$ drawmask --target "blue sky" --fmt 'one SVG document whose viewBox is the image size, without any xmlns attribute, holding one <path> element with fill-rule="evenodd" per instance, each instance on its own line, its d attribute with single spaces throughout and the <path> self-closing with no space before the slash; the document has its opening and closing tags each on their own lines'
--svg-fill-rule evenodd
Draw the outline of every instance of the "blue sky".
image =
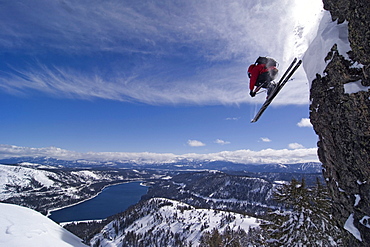
<svg viewBox="0 0 370 247">
<path fill-rule="evenodd" d="M 0 145 L 33 148 L 55 147 L 76 152 L 145 152 L 183 154 L 192 153 L 206 154 L 225 151 L 252 150 L 310 149 L 316 147 L 317 138 L 311 126 L 299 122 L 309 117 L 308 104 L 309 83 L 302 67 L 297 72 L 293 81 L 289 82 L 257 123 L 251 124 L 251 120 L 265 98 L 263 94 L 250 99 L 246 69 L 260 55 L 273 56 L 279 63 L 280 72 L 284 70 L 294 57 L 301 58 L 317 29 L 323 6 L 319 0 L 233 1 L 120 1 L 116 0 L 98 1 L 22 1 L 14 0 L 0 4 L 0 98 L 1 111 L 0 126 Z"/>
</svg>

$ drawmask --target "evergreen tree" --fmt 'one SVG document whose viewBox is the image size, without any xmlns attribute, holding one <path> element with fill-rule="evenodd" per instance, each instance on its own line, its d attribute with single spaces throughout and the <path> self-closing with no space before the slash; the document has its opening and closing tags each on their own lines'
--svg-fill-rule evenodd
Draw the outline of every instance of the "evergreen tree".
<svg viewBox="0 0 370 247">
<path fill-rule="evenodd" d="M 214 228 L 211 233 L 207 232 L 202 235 L 199 247 L 222 247 L 222 238 L 217 228 Z"/>
<path fill-rule="evenodd" d="M 260 226 L 265 230 L 266 238 L 266 245 L 271 246 L 339 246 L 341 242 L 339 229 L 335 226 L 330 216 L 330 207 L 331 203 L 326 188 L 317 180 L 316 186 L 311 189 L 306 186 L 304 179 L 300 182 L 294 179 L 289 184 L 285 184 L 277 188 L 275 195 L 275 200 L 286 205 L 285 210 L 277 210 L 270 213 L 271 218 L 269 222 L 266 222 Z"/>
<path fill-rule="evenodd" d="M 207 232 L 203 233 L 202 238 L 201 236 L 199 247 L 240 247 L 244 246 L 253 247 L 262 247 L 267 246 L 262 242 L 261 233 L 261 228 L 257 227 L 253 228 L 250 228 L 248 232 L 243 229 L 239 227 L 238 229 L 234 230 L 227 226 L 221 234 L 215 227 L 211 232 Z"/>
</svg>

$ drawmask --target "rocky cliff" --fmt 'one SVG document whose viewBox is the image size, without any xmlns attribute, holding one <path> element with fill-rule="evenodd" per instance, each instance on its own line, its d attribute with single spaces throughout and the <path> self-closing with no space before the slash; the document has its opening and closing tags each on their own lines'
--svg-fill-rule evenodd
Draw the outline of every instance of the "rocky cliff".
<svg viewBox="0 0 370 247">
<path fill-rule="evenodd" d="M 370 92 L 369 88 L 370 84 L 370 4 L 369 0 L 323 0 L 325 9 L 330 11 L 332 19 L 339 24 L 348 22 L 348 35 L 351 51 L 346 54 L 340 54 L 338 46 L 334 45 L 328 53 L 326 59 L 327 67 L 322 75 L 317 74 L 316 79 L 312 82 L 311 91 L 310 119 L 319 138 L 318 147 L 318 153 L 324 169 L 324 176 L 330 189 L 331 194 L 335 202 L 333 212 L 339 226 L 343 229 L 345 246 L 370 246 Z"/>
</svg>

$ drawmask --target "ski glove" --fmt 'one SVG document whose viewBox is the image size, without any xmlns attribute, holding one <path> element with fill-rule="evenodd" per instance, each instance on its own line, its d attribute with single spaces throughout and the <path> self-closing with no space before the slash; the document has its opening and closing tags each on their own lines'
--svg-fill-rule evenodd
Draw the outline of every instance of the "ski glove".
<svg viewBox="0 0 370 247">
<path fill-rule="evenodd" d="M 257 94 L 252 90 L 250 90 L 250 96 L 253 97 Z"/>
</svg>

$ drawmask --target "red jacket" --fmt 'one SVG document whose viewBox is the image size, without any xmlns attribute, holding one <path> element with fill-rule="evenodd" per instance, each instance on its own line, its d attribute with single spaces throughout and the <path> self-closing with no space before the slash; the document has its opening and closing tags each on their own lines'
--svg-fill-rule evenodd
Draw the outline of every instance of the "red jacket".
<svg viewBox="0 0 370 247">
<path fill-rule="evenodd" d="M 263 73 L 268 71 L 268 70 L 265 66 L 267 65 L 265 64 L 257 64 L 259 65 L 251 64 L 248 69 L 248 73 L 250 74 L 250 90 L 253 90 L 255 86 L 258 76 Z"/>
</svg>

